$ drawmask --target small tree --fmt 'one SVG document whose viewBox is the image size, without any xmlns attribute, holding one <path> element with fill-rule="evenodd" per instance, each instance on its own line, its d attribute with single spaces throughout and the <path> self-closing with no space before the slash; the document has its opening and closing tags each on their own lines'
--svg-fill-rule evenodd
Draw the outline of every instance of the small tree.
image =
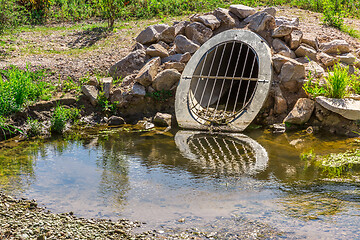
<svg viewBox="0 0 360 240">
<path fill-rule="evenodd" d="M 125 0 L 97 0 L 97 4 L 104 18 L 108 20 L 108 27 L 111 28 L 113 27 L 115 20 L 120 14 L 121 10 L 124 8 L 125 4 L 124 5 Z"/>
</svg>

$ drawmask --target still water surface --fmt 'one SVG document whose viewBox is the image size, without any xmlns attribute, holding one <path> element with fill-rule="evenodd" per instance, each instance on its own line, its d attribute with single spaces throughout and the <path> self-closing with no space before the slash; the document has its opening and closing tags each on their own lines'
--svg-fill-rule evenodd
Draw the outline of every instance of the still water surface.
<svg viewBox="0 0 360 240">
<path fill-rule="evenodd" d="M 2 190 L 16 195 L 38 200 L 41 204 L 54 212 L 74 212 L 77 216 L 93 218 L 125 218 L 146 222 L 147 228 L 175 227 L 186 228 L 197 226 L 201 227 L 223 218 L 231 232 L 231 219 L 239 218 L 264 224 L 284 233 L 284 237 L 318 239 L 360 239 L 360 185 L 355 176 L 350 180 L 328 179 L 316 169 L 299 158 L 300 154 L 311 149 L 320 154 L 343 151 L 352 148 L 353 139 L 344 139 L 328 136 L 315 136 L 304 133 L 285 134 L 277 135 L 258 130 L 245 133 L 249 137 L 238 135 L 234 136 L 212 135 L 181 131 L 166 135 L 140 132 L 126 132 L 114 129 L 91 133 L 84 133 L 85 139 L 64 141 L 57 139 L 45 142 L 29 142 L 20 146 L 0 150 L 1 170 L 0 182 Z M 178 219 L 185 219 L 181 224 Z"/>
</svg>

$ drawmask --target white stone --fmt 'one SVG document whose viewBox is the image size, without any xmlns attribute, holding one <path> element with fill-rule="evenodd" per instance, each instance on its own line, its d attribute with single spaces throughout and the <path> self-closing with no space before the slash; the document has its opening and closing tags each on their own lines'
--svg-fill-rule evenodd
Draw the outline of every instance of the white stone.
<svg viewBox="0 0 360 240">
<path fill-rule="evenodd" d="M 341 99 L 328 98 L 323 96 L 322 96 L 316 98 L 316 102 L 320 104 L 323 107 L 331 111 L 339 114 L 345 118 L 351 120 L 360 120 L 360 100 L 356 100 L 347 98 Z"/>
</svg>

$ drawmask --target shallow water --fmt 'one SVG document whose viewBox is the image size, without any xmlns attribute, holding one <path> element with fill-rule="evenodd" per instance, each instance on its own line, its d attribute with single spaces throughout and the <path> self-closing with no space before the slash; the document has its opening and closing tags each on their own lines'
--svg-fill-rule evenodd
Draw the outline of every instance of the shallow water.
<svg viewBox="0 0 360 240">
<path fill-rule="evenodd" d="M 1 169 L 0 182 L 2 190 L 16 195 L 37 200 L 41 204 L 54 212 L 74 212 L 77 216 L 93 218 L 126 218 L 146 222 L 146 228 L 179 228 L 184 229 L 194 227 L 209 229 L 209 224 L 214 229 L 226 226 L 226 231 L 239 231 L 236 219 L 267 225 L 284 233 L 284 237 L 318 239 L 360 239 L 360 213 L 360 185 L 357 179 L 358 172 L 353 172 L 353 179 L 329 179 L 317 169 L 299 158 L 300 154 L 311 149 L 320 154 L 343 151 L 353 148 L 354 139 L 344 139 L 332 136 L 316 136 L 304 133 L 284 134 L 273 134 L 258 130 L 246 132 L 247 136 L 239 135 L 213 135 L 184 131 L 162 134 L 154 132 L 127 132 L 120 129 L 114 129 L 97 132 L 82 133 L 87 137 L 76 140 L 67 140 L 55 139 L 44 142 L 40 141 L 30 142 L 17 146 L 0 150 Z"/>
</svg>

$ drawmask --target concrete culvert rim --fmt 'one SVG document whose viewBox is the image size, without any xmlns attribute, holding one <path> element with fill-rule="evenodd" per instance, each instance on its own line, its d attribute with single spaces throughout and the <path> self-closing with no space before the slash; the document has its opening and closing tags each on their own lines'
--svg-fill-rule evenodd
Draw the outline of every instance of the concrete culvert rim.
<svg viewBox="0 0 360 240">
<path fill-rule="evenodd" d="M 212 126 L 227 131 L 241 131 L 245 129 L 257 115 L 267 97 L 270 88 L 272 77 L 272 70 L 271 51 L 265 40 L 255 33 L 247 30 L 228 30 L 215 36 L 202 45 L 189 61 L 184 70 L 177 90 L 175 107 L 177 119 L 180 127 L 194 129 L 207 129 Z"/>
</svg>

